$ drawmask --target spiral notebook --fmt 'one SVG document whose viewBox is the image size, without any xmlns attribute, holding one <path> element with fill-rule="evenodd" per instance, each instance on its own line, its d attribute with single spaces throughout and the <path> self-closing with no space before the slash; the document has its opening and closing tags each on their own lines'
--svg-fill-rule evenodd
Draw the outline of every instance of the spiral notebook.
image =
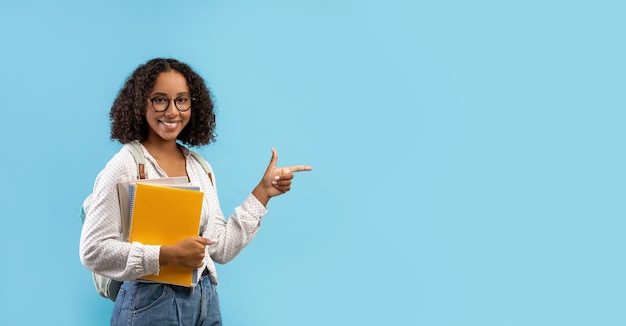
<svg viewBox="0 0 626 326">
<path fill-rule="evenodd" d="M 185 238 L 198 235 L 202 208 L 203 193 L 196 187 L 188 185 L 159 185 L 139 183 L 129 185 L 130 198 L 131 204 L 129 242 L 138 242 L 148 245 L 172 245 Z M 190 287 L 197 283 L 197 270 L 176 266 L 161 266 L 159 275 L 145 275 L 140 279 L 144 280 Z"/>
<path fill-rule="evenodd" d="M 182 176 L 180 177 L 173 177 L 154 179 L 135 179 L 128 181 L 124 181 L 118 182 L 118 196 L 120 207 L 123 240 L 128 242 L 130 222 L 130 206 L 131 202 L 130 195 L 130 185 L 138 183 L 168 185 L 172 185 L 177 187 L 190 184 L 187 177 Z"/>
</svg>

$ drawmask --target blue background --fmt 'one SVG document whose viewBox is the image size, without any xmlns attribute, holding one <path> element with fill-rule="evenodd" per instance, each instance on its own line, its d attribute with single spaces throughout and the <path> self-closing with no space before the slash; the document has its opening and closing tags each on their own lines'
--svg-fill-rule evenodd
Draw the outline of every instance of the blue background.
<svg viewBox="0 0 626 326">
<path fill-rule="evenodd" d="M 277 147 L 280 165 L 311 164 L 313 172 L 298 174 L 292 192 L 272 200 L 259 235 L 234 262 L 219 267 L 222 313 L 226 325 L 625 325 L 626 288 L 624 254 L 625 183 L 624 122 L 626 80 L 625 7 L 622 1 L 411 1 L 407 0 L 283 1 L 2 1 L 0 16 L 2 128 L 0 253 L 3 279 L 0 300 L 3 324 L 28 325 L 107 325 L 113 304 L 95 293 L 89 272 L 78 261 L 79 205 L 91 189 L 95 176 L 121 145 L 109 140 L 108 110 L 126 77 L 141 63 L 158 56 L 175 57 L 192 65 L 205 79 L 216 97 L 218 142 L 199 149 L 216 171 L 222 209 L 229 215 L 258 182 L 270 158 L 270 147 Z"/>
</svg>

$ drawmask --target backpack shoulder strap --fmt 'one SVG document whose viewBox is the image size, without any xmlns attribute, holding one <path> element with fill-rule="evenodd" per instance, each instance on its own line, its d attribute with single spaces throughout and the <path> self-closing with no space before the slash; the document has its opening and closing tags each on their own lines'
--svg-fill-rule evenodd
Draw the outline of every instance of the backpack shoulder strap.
<svg viewBox="0 0 626 326">
<path fill-rule="evenodd" d="M 143 152 L 139 143 L 135 141 L 123 145 L 128 148 L 129 148 L 132 154 L 137 165 L 137 178 L 141 179 L 145 179 L 145 168 L 144 170 L 145 162 L 145 158 Z M 83 224 L 86 217 L 86 208 L 90 206 L 92 199 L 93 194 L 90 194 L 84 199 L 79 216 Z"/>
<path fill-rule="evenodd" d="M 210 166 L 206 160 L 199 154 L 191 150 L 189 150 L 190 155 L 194 157 L 202 166 L 204 170 L 207 174 L 212 185 L 214 185 L 213 179 L 212 176 L 212 170 Z"/>
<path fill-rule="evenodd" d="M 141 146 L 138 141 L 134 141 L 123 145 L 128 148 L 129 148 L 137 164 L 137 178 L 140 179 L 145 179 L 145 159 Z"/>
</svg>

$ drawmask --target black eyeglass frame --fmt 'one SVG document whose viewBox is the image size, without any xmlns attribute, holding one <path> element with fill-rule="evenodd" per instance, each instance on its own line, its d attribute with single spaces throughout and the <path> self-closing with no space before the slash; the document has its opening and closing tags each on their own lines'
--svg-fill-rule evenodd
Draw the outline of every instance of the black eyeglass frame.
<svg viewBox="0 0 626 326">
<path fill-rule="evenodd" d="M 172 101 L 174 101 L 174 105 L 176 109 L 180 112 L 185 112 L 192 108 L 190 107 L 192 106 L 191 101 L 193 101 L 197 99 L 187 95 L 182 95 L 175 97 L 169 98 L 165 96 L 159 95 L 152 97 L 147 100 L 150 101 L 153 109 L 157 112 L 164 112 L 168 110 L 170 105 Z M 190 102 L 189 107 L 185 109 L 181 110 L 178 106 L 177 104 L 177 100 L 182 97 L 186 97 L 189 98 Z M 154 101 L 158 99 L 167 99 L 168 101 L 164 109 L 158 111 L 155 107 Z"/>
</svg>

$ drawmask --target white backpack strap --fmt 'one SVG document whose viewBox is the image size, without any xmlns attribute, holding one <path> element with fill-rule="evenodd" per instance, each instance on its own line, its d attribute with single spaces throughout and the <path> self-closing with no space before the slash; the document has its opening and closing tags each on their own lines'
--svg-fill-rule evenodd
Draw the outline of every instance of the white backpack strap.
<svg viewBox="0 0 626 326">
<path fill-rule="evenodd" d="M 202 166 L 204 170 L 207 174 L 212 185 L 214 185 L 213 179 L 212 176 L 212 170 L 210 166 L 206 160 L 199 154 L 193 151 L 189 150 L 190 155 L 194 157 Z"/>
<path fill-rule="evenodd" d="M 145 158 L 139 142 L 133 141 L 135 142 L 128 143 L 123 146 L 129 148 L 132 154 L 137 165 L 137 178 L 141 179 L 145 179 L 145 168 L 144 170 L 145 162 Z M 79 216 L 83 224 L 86 217 L 86 211 L 90 205 L 92 200 L 93 194 L 89 194 L 83 202 Z"/>
<path fill-rule="evenodd" d="M 137 178 L 140 179 L 144 179 L 146 178 L 145 173 L 145 158 L 143 154 L 143 151 L 139 142 L 135 141 L 123 145 L 128 148 L 129 148 L 137 164 Z"/>
</svg>

